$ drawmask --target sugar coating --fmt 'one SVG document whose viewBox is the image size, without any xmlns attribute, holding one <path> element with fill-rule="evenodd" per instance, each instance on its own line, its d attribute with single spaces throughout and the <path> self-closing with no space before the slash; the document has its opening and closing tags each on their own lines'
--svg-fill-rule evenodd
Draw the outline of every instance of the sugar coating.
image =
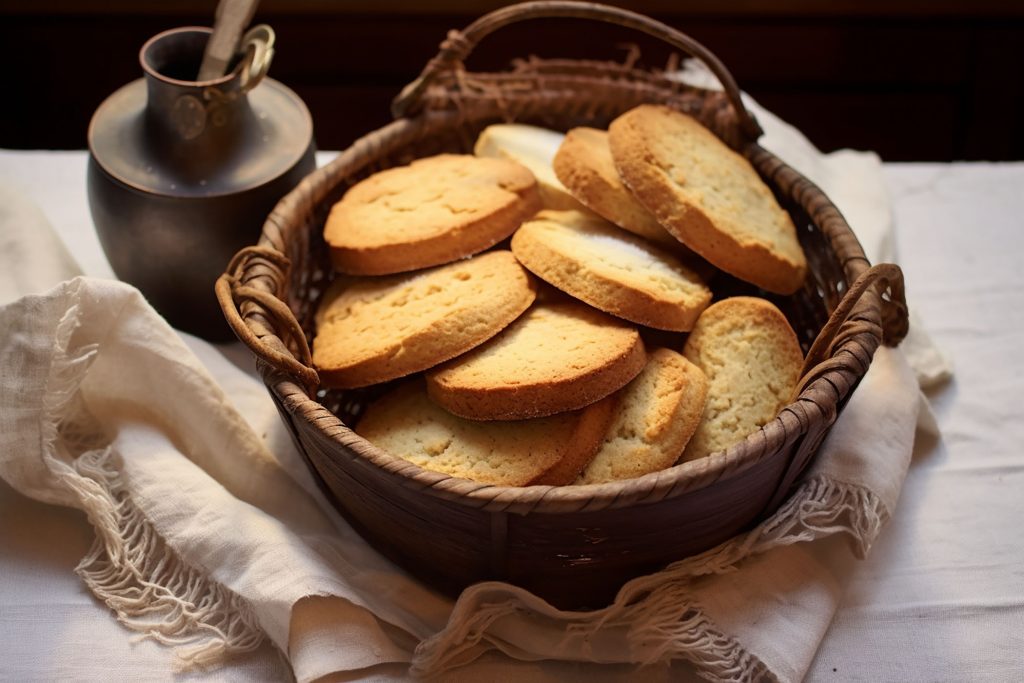
<svg viewBox="0 0 1024 683">
<path fill-rule="evenodd" d="M 703 416 L 683 455 L 683 461 L 696 459 L 729 448 L 772 420 L 789 401 L 798 381 L 803 359 L 798 340 L 782 312 L 767 300 L 750 297 L 732 297 L 712 305 L 699 318 L 684 347 L 683 354 L 707 375 L 709 386 Z"/>
<path fill-rule="evenodd" d="M 600 217 L 572 212 L 544 211 L 523 225 L 512 239 L 512 250 L 521 263 L 539 277 L 575 297 L 606 312 L 637 323 L 660 329 L 683 331 L 691 329 L 698 315 L 711 301 L 711 292 L 698 275 L 684 265 L 678 258 L 642 239 L 622 231 Z"/>
<path fill-rule="evenodd" d="M 669 349 L 659 348 L 650 353 L 645 369 L 620 392 L 618 411 L 597 453 L 576 483 L 589 484 L 632 478 L 670 467 L 681 456 L 701 417 L 707 393 L 708 383 L 702 371 L 679 354 Z"/>
<path fill-rule="evenodd" d="M 466 351 L 491 338 L 528 308 L 535 298 L 535 289 L 528 274 L 507 250 L 497 250 L 463 261 L 414 274 L 379 278 L 352 278 L 323 302 L 317 314 L 318 330 L 313 342 L 313 361 L 327 386 L 350 388 L 389 380 L 426 369 Z"/>
</svg>

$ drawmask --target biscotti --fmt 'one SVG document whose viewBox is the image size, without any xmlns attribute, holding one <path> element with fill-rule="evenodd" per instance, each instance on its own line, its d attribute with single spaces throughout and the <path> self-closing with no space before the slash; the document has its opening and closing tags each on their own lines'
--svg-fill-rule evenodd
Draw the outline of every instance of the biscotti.
<svg viewBox="0 0 1024 683">
<path fill-rule="evenodd" d="M 478 422 L 461 419 L 447 412 L 428 399 L 421 382 L 415 381 L 400 385 L 370 405 L 356 427 L 357 433 L 389 453 L 427 469 L 491 485 L 522 486 L 537 484 L 560 485 L 572 483 L 593 457 L 606 432 L 612 417 L 614 399 L 608 398 L 580 410 L 536 419 L 511 422 Z"/>
<path fill-rule="evenodd" d="M 431 398 L 449 412 L 473 420 L 505 420 L 544 416 L 579 408 L 601 399 L 624 386 L 642 370 L 647 357 L 639 333 L 633 326 L 580 303 L 561 303 L 534 306 L 491 341 L 427 373 L 427 387 Z"/>
<path fill-rule="evenodd" d="M 555 210 L 585 210 L 583 206 L 564 186 L 556 176 L 552 167 L 554 157 L 566 136 L 562 133 L 534 126 L 522 124 L 495 124 L 483 129 L 474 146 L 474 154 L 481 157 L 508 159 L 519 163 L 531 171 L 537 180 L 543 207 Z"/>
<path fill-rule="evenodd" d="M 497 250 L 463 261 L 417 273 L 381 278 L 353 278 L 330 292 L 317 313 L 318 327 L 313 343 L 313 362 L 325 386 L 344 388 L 359 387 L 394 379 L 429 368 L 465 352 L 493 337 L 525 311 L 535 299 L 535 288 L 531 277 L 507 250 Z"/>
<path fill-rule="evenodd" d="M 801 287 L 808 267 L 791 219 L 746 159 L 730 149 L 712 133 L 690 116 L 661 105 L 641 105 L 613 121 L 609 129 L 610 148 L 615 165 L 626 186 L 669 232 L 712 264 L 741 279 L 778 294 L 791 294 Z"/>
<path fill-rule="evenodd" d="M 512 160 L 445 154 L 417 160 L 410 165 L 382 171 L 353 186 L 332 208 L 325 224 L 324 233 L 334 267 L 341 272 L 360 275 L 394 274 L 447 263 L 481 252 L 511 235 L 521 223 L 542 208 L 536 180 L 528 169 Z"/>
<path fill-rule="evenodd" d="M 707 399 L 701 421 L 685 450 L 682 461 L 692 460 L 724 450 L 737 443 L 774 418 L 789 401 L 799 378 L 803 357 L 796 335 L 781 311 L 767 300 L 751 297 L 733 297 L 717 302 L 704 311 L 685 343 L 683 355 L 707 375 L 709 385 Z"/>
<path fill-rule="evenodd" d="M 669 349 L 659 348 L 650 353 L 646 367 L 618 396 L 618 409 L 609 430 L 596 454 L 576 483 L 591 484 L 636 477 L 672 466 L 680 456 L 699 423 L 707 396 L 708 382 L 702 371 L 679 354 Z"/>
<path fill-rule="evenodd" d="M 671 254 L 655 247 L 647 241 L 622 231 L 598 216 L 576 212 L 543 211 L 518 229 L 512 240 L 511 248 L 517 259 L 537 276 L 563 291 L 605 312 L 636 323 L 663 330 L 682 331 L 690 330 L 698 316 L 711 302 L 711 292 L 700 278 Z"/>
<path fill-rule="evenodd" d="M 584 205 L 594 212 L 622 228 L 670 249 L 678 249 L 681 245 L 633 195 L 623 184 L 614 164 L 606 131 L 580 126 L 569 131 L 554 157 L 553 162 L 554 173 L 566 188 Z"/>
</svg>

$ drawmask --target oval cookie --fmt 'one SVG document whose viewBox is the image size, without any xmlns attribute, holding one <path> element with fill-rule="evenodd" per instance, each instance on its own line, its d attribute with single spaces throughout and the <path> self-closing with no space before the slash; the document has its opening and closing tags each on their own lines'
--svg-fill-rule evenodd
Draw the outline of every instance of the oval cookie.
<svg viewBox="0 0 1024 683">
<path fill-rule="evenodd" d="M 451 262 L 482 251 L 511 235 L 522 222 L 541 208 L 537 182 L 529 170 L 514 161 L 446 154 L 417 160 L 410 165 L 382 171 L 353 186 L 331 210 L 324 227 L 324 238 L 329 246 L 332 262 L 337 270 L 348 274 L 375 275 L 399 273 Z"/>
<path fill-rule="evenodd" d="M 672 466 L 680 456 L 700 421 L 707 394 L 708 384 L 703 372 L 679 354 L 669 349 L 659 348 L 650 353 L 645 369 L 618 394 L 618 409 L 606 436 L 593 459 L 575 483 L 592 484 L 636 477 Z"/>
<path fill-rule="evenodd" d="M 684 346 L 683 355 L 702 370 L 708 379 L 708 394 L 702 418 L 681 459 L 687 461 L 722 451 L 737 443 L 774 418 L 789 401 L 799 379 L 803 357 L 796 335 L 779 309 L 767 300 L 751 297 L 732 297 L 713 304 L 702 314 Z"/>
<path fill-rule="evenodd" d="M 511 247 L 516 258 L 534 274 L 561 290 L 603 311 L 645 326 L 674 331 L 688 331 L 711 300 L 711 292 L 699 277 L 672 255 L 635 236 L 625 233 L 599 217 L 575 212 L 543 211 L 521 227 L 513 237 Z"/>
<path fill-rule="evenodd" d="M 626 230 L 670 249 L 681 249 L 680 242 L 663 228 L 656 218 L 624 185 L 615 166 L 609 145 L 608 132 L 588 127 L 579 127 L 569 131 L 554 157 L 553 164 L 555 175 L 581 203 L 594 212 Z"/>
<path fill-rule="evenodd" d="M 611 421 L 614 403 L 611 397 L 580 410 L 541 418 L 511 422 L 481 422 L 465 420 L 447 412 L 428 399 L 421 382 L 413 382 L 397 387 L 370 405 L 358 424 L 355 431 L 378 447 L 427 469 L 492 485 L 521 486 L 538 484 L 561 485 L 572 483 L 593 457 Z"/>
<path fill-rule="evenodd" d="M 614 120 L 609 129 L 609 140 L 614 163 L 626 186 L 669 232 L 712 264 L 741 279 L 778 294 L 791 294 L 802 286 L 807 268 L 806 261 L 790 216 L 779 206 L 772 193 L 746 159 L 732 150 L 692 117 L 661 105 L 641 105 Z"/>
<path fill-rule="evenodd" d="M 331 387 L 354 388 L 394 379 L 429 368 L 465 352 L 493 337 L 528 308 L 535 298 L 535 289 L 530 276 L 508 251 L 498 250 L 468 260 L 418 273 L 384 278 L 355 278 L 323 302 L 317 314 L 318 328 L 313 343 L 313 362 L 324 384 Z"/>
<path fill-rule="evenodd" d="M 493 340 L 427 374 L 427 388 L 432 399 L 452 413 L 473 420 L 504 420 L 543 416 L 576 409 L 601 399 L 624 386 L 642 370 L 647 358 L 638 331 L 632 326 L 582 304 L 572 302 L 534 306 Z"/>
</svg>

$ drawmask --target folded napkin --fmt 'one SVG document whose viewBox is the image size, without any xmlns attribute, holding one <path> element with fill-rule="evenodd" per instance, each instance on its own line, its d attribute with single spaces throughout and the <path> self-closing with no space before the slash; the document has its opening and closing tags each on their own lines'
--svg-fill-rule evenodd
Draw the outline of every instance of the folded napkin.
<svg viewBox="0 0 1024 683">
<path fill-rule="evenodd" d="M 75 276 L 73 264 L 62 255 L 48 271 L 35 266 L 54 251 L 32 247 L 5 265 L 0 301 L 16 300 L 0 308 L 0 475 L 20 492 L 39 500 L 84 509 L 96 531 L 96 542 L 76 571 L 127 627 L 174 646 L 184 665 L 215 665 L 268 639 L 288 655 L 297 679 L 459 673 L 474 677 L 545 675 L 537 660 L 606 664 L 550 664 L 560 679 L 622 675 L 624 665 L 649 665 L 644 675 L 676 675 L 692 670 L 711 680 L 803 677 L 838 605 L 851 559 L 865 554 L 896 504 L 909 461 L 920 408 L 918 382 L 902 351 L 882 349 L 792 498 L 770 520 L 717 548 L 630 583 L 607 609 L 585 613 L 558 611 L 521 589 L 493 581 L 468 588 L 455 603 L 424 587 L 369 548 L 323 499 L 290 441 L 263 386 L 231 361 L 235 353 L 174 332 L 131 286 Z M 758 108 L 768 146 L 824 187 L 855 225 L 869 251 L 892 241 L 888 206 L 876 156 L 849 152 L 821 155 L 796 132 Z M 50 232 L 16 194 L 2 193 L 0 205 L 8 207 L 0 232 L 17 247 Z M 937 378 L 949 370 L 925 341 L 928 356 L 916 368 L 922 377 Z"/>
</svg>

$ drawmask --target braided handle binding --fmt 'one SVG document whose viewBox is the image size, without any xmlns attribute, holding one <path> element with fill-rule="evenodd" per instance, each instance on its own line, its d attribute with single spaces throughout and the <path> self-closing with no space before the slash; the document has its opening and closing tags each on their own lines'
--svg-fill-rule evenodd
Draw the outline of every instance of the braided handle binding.
<svg viewBox="0 0 1024 683">
<path fill-rule="evenodd" d="M 438 75 L 455 70 L 461 63 L 487 35 L 507 25 L 538 18 L 579 18 L 623 26 L 652 36 L 701 60 L 719 80 L 734 110 L 740 132 L 751 141 L 756 140 L 763 132 L 759 125 L 743 104 L 738 85 L 723 63 L 709 50 L 691 37 L 665 24 L 628 10 L 594 3 L 565 0 L 541 0 L 508 6 L 480 17 L 461 32 L 452 30 L 441 44 L 438 54 L 428 62 L 417 79 L 403 88 L 392 104 L 392 112 L 396 119 L 411 115 L 421 108 L 427 88 Z"/>
<path fill-rule="evenodd" d="M 873 266 L 865 271 L 855 280 L 818 335 L 807 354 L 801 373 L 801 379 L 795 392 L 797 396 L 807 386 L 843 361 L 833 358 L 833 350 L 854 335 L 867 331 L 881 334 L 883 343 L 889 346 L 897 346 L 907 334 L 909 327 L 908 309 L 905 298 L 903 271 L 893 263 L 883 263 Z M 881 286 L 882 318 L 882 329 L 878 330 L 874 323 L 850 316 L 855 307 L 867 291 L 876 286 Z"/>
<path fill-rule="evenodd" d="M 318 375 L 312 367 L 312 358 L 305 334 L 289 307 L 272 292 L 248 284 L 255 276 L 250 273 L 258 266 L 276 283 L 275 291 L 286 281 L 291 262 L 282 253 L 270 247 L 251 246 L 238 251 L 216 283 L 215 291 L 226 320 L 238 338 L 261 360 L 295 379 L 311 393 L 319 383 Z M 255 325 L 251 323 L 259 315 L 268 321 L 270 325 Z"/>
</svg>

